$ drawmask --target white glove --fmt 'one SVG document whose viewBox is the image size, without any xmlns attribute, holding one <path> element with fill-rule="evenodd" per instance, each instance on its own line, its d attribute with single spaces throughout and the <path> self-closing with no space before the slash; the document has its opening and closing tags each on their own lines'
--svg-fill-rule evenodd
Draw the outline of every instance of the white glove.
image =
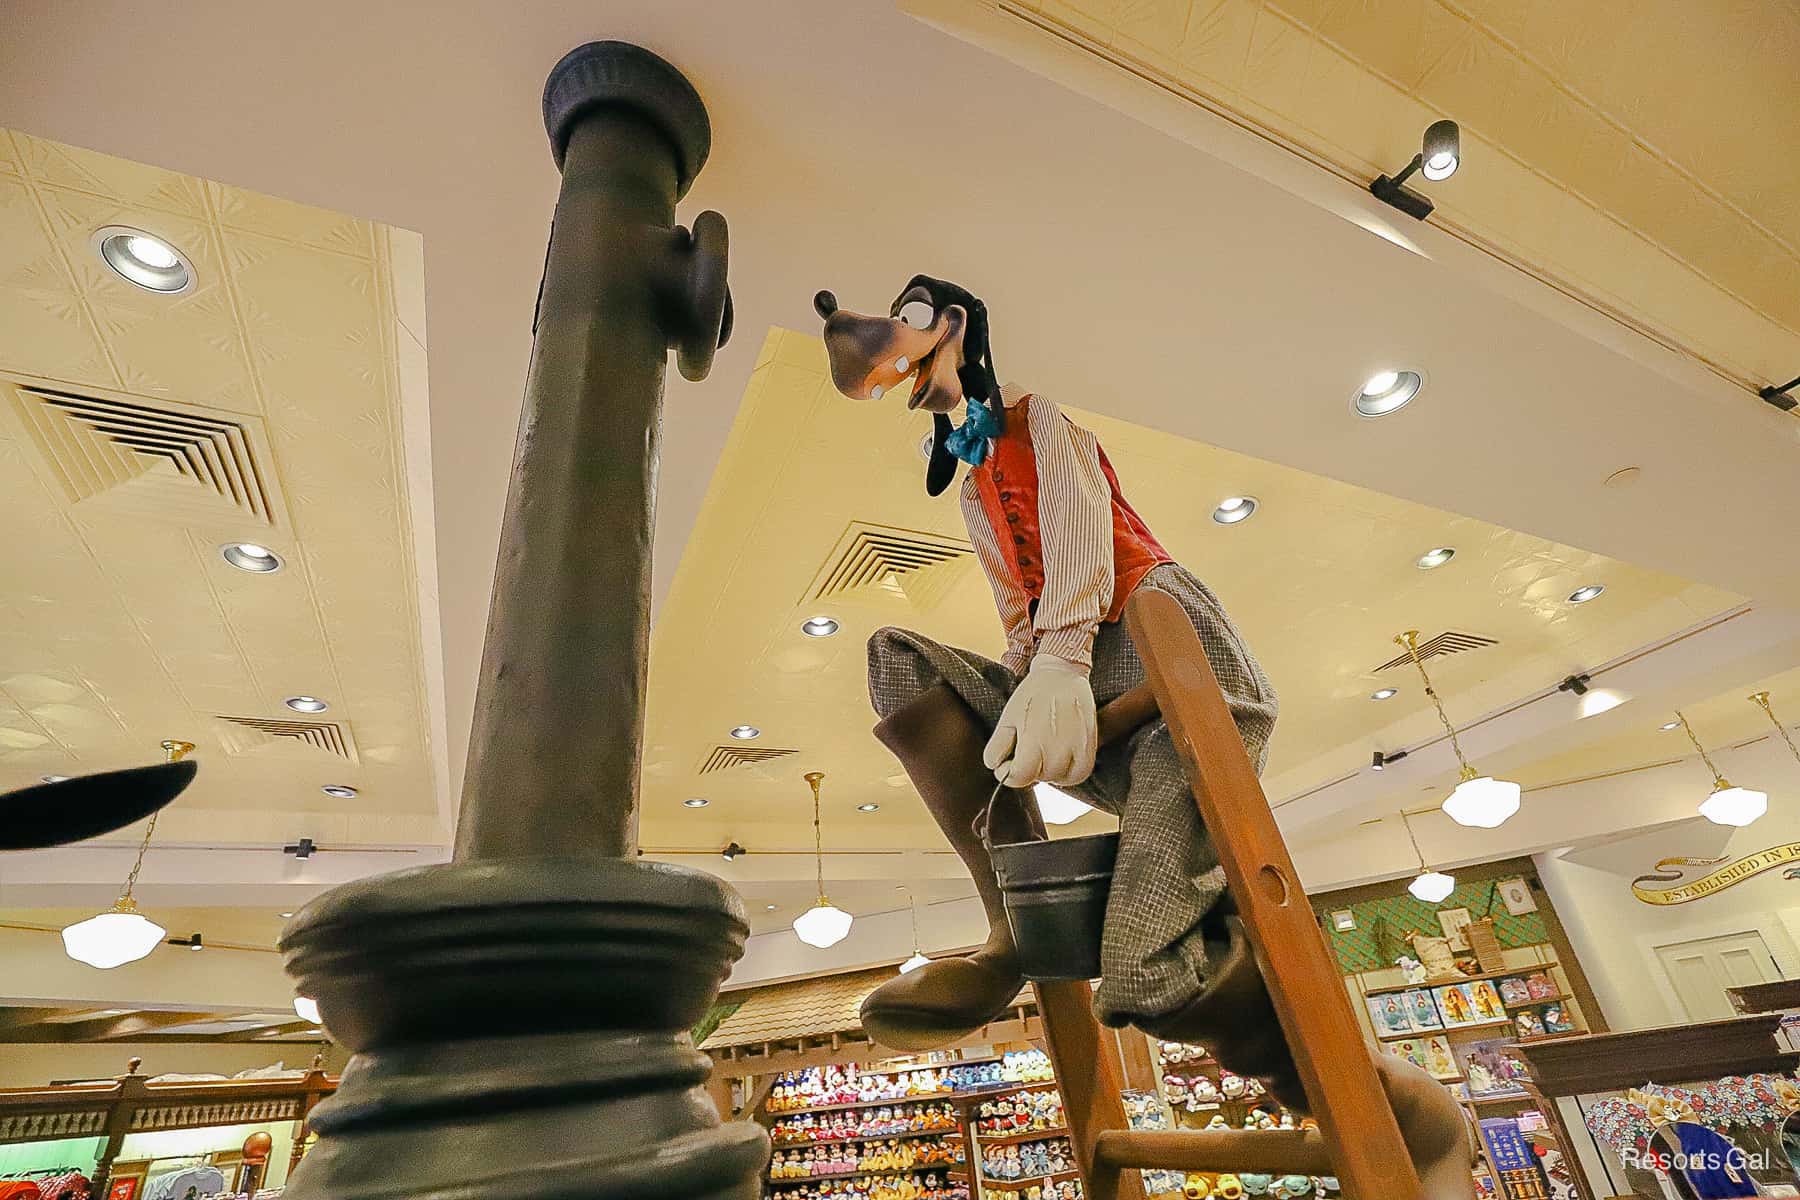
<svg viewBox="0 0 1800 1200">
<path fill-rule="evenodd" d="M 1033 660 L 1025 677 L 1011 695 L 984 750 L 983 761 L 1000 783 L 1020 789 L 1041 781 L 1064 787 L 1082 783 L 1092 773 L 1097 746 L 1096 704 L 1089 681 L 1082 667 L 1050 654 L 1040 653 Z"/>
</svg>

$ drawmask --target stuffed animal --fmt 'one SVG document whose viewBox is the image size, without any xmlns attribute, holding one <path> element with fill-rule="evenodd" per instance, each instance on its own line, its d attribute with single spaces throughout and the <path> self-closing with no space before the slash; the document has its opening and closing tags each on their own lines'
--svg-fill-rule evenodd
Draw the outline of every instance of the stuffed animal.
<svg viewBox="0 0 1800 1200">
<path fill-rule="evenodd" d="M 1189 1173 L 1183 1183 L 1182 1194 L 1185 1200 L 1206 1200 L 1212 1193 L 1211 1183 L 1206 1176 L 1196 1173 Z"/>
<path fill-rule="evenodd" d="M 1409 983 L 1423 983 L 1426 979 L 1426 968 L 1420 960 L 1408 955 L 1402 955 L 1396 958 L 1394 965 L 1401 970 L 1404 982 Z"/>
<path fill-rule="evenodd" d="M 1238 1177 L 1246 1196 L 1257 1197 L 1268 1195 L 1274 1183 L 1273 1177 L 1267 1174 L 1253 1173 L 1240 1173 Z"/>
<path fill-rule="evenodd" d="M 1277 1185 L 1277 1195 L 1283 1200 L 1294 1200 L 1311 1195 L 1314 1191 L 1312 1178 L 1304 1175 L 1291 1174 L 1281 1178 Z"/>
<path fill-rule="evenodd" d="M 1227 1173 L 1219 1176 L 1214 1183 L 1214 1195 L 1221 1200 L 1241 1200 L 1244 1190 L 1241 1181 L 1237 1175 L 1232 1173 Z"/>
<path fill-rule="evenodd" d="M 1228 1129 L 1231 1127 L 1222 1113 L 1214 1113 L 1204 1128 L 1207 1130 L 1221 1130 Z"/>
</svg>

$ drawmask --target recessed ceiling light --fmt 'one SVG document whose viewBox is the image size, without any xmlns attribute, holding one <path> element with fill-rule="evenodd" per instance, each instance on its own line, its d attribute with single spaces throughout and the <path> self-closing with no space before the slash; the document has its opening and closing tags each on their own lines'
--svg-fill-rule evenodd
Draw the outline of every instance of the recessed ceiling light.
<svg viewBox="0 0 1800 1200">
<path fill-rule="evenodd" d="M 291 709 L 299 712 L 314 713 L 325 711 L 329 706 L 327 702 L 316 697 L 305 695 L 296 695 L 285 699 L 284 704 Z"/>
<path fill-rule="evenodd" d="M 48 774 L 40 777 L 42 783 L 49 784 L 58 783 L 66 781 L 71 777 L 58 774 Z"/>
<path fill-rule="evenodd" d="M 857 806 L 857 812 L 871 813 L 879 810 L 881 806 L 877 803 L 863 803 Z"/>
<path fill-rule="evenodd" d="M 1574 604 L 1580 604 L 1588 602 L 1600 596 L 1606 590 L 1604 585 L 1598 584 L 1590 584 L 1578 588 L 1568 596 L 1568 602 Z"/>
<path fill-rule="evenodd" d="M 1212 519 L 1217 523 L 1229 525 L 1239 523 L 1249 518 L 1257 510 L 1258 502 L 1253 496 L 1232 496 L 1222 501 L 1212 513 Z"/>
<path fill-rule="evenodd" d="M 193 267 L 179 250 L 163 239 L 138 229 L 121 226 L 109 226 L 96 231 L 91 242 L 103 261 L 120 276 L 140 288 L 164 294 L 174 294 L 188 290 L 194 283 Z"/>
<path fill-rule="evenodd" d="M 815 616 L 804 621 L 801 626 L 802 632 L 808 636 L 821 638 L 830 636 L 838 632 L 840 628 L 839 622 L 827 616 Z"/>
<path fill-rule="evenodd" d="M 1660 727 L 1660 731 L 1672 731 L 1680 727 L 1679 721 L 1672 721 L 1664 723 Z"/>
<path fill-rule="evenodd" d="M 764 907 L 766 911 L 776 911 L 778 906 L 774 904 L 768 904 Z"/>
<path fill-rule="evenodd" d="M 359 794 L 357 788 L 347 785 L 325 785 L 320 789 L 324 794 L 338 798 L 354 798 Z"/>
<path fill-rule="evenodd" d="M 706 807 L 709 803 L 708 799 L 697 797 L 692 797 L 682 801 L 683 806 L 688 808 L 695 809 Z"/>
<path fill-rule="evenodd" d="M 278 914 L 282 918 L 290 918 L 294 916 L 294 911 L 285 911 Z"/>
<path fill-rule="evenodd" d="M 1353 398 L 1353 408 L 1361 417 L 1376 418 L 1391 414 L 1409 403 L 1422 388 L 1422 375 L 1415 371 L 1383 370 L 1367 380 Z"/>
<path fill-rule="evenodd" d="M 1421 555 L 1416 561 L 1416 566 L 1422 570 L 1431 570 L 1446 564 L 1455 557 L 1456 551 L 1453 547 L 1444 546 L 1434 548 Z"/>
<path fill-rule="evenodd" d="M 740 725 L 730 730 L 730 736 L 739 740 L 751 740 L 760 736 L 760 729 L 750 725 Z"/>
<path fill-rule="evenodd" d="M 1390 687 L 1377 690 L 1370 695 L 1370 699 L 1376 701 L 1383 701 L 1393 698 L 1399 691 L 1395 688 Z"/>
<path fill-rule="evenodd" d="M 244 542 L 226 543 L 220 548 L 222 556 L 227 563 L 241 570 L 254 573 L 271 573 L 280 570 L 284 562 L 275 552 L 259 544 Z"/>
</svg>

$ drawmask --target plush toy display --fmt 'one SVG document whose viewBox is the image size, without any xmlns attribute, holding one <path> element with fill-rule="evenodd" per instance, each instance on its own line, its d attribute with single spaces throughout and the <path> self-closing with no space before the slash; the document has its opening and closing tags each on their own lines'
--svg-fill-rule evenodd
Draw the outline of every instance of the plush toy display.
<svg viewBox="0 0 1800 1200">
<path fill-rule="evenodd" d="M 1126 498 L 1120 479 L 1094 434 L 1071 421 L 1050 397 L 1001 380 L 995 370 L 990 315 L 981 300 L 957 284 L 919 274 L 908 282 L 883 316 L 850 312 L 827 291 L 815 296 L 834 386 L 850 399 L 899 402 L 933 416 L 924 490 L 937 497 L 966 466 L 958 497 L 965 528 L 994 597 L 1007 648 L 999 662 L 907 629 L 881 628 L 868 641 L 868 673 L 878 738 L 895 756 L 972 878 L 990 925 L 985 944 L 967 956 L 940 957 L 880 985 L 863 1000 L 861 1023 L 870 1040 L 905 1051 L 937 1048 L 967 1035 L 1005 1012 L 1024 983 L 998 883 L 976 821 L 985 811 L 988 840 L 997 845 L 1044 840 L 1047 833 L 1029 788 L 1047 782 L 1120 819 L 1119 842 L 1104 924 L 1094 1009 L 1104 1025 L 1137 1027 L 1159 1038 L 1205 1045 L 1238 1075 L 1239 1096 L 1255 1095 L 1248 1077 L 1262 1077 L 1285 1106 L 1305 1108 L 1304 1090 L 1165 721 L 1155 719 L 1099 748 L 1096 709 L 1144 681 L 1143 667 L 1120 620 L 1134 591 L 1149 587 L 1173 597 L 1191 620 L 1252 765 L 1260 773 L 1278 709 L 1274 691 L 1217 597 L 1168 553 Z M 1443 1179 L 1462 1178 L 1458 1192 L 1426 1190 L 1432 1197 L 1469 1194 L 1469 1149 L 1456 1103 L 1423 1071 L 1405 1078 L 1401 1061 L 1382 1056 L 1383 1081 L 1410 1094 L 1395 1106 L 1416 1149 Z"/>
</svg>

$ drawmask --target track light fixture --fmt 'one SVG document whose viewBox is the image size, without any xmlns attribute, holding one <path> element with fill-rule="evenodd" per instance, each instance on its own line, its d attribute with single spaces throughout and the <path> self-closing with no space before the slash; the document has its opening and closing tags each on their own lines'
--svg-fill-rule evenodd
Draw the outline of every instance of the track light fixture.
<svg viewBox="0 0 1800 1200">
<path fill-rule="evenodd" d="M 1791 411 L 1800 406 L 1800 400 L 1791 394 L 1796 387 L 1800 387 L 1800 375 L 1784 384 L 1766 386 L 1758 390 L 1758 396 L 1783 411 Z"/>
<path fill-rule="evenodd" d="M 318 849 L 314 840 L 308 837 L 302 837 L 295 843 L 283 846 L 283 852 L 298 859 L 309 859 Z"/>
<path fill-rule="evenodd" d="M 1557 685 L 1557 690 L 1571 693 L 1579 697 L 1588 693 L 1589 689 L 1590 677 L 1584 674 L 1570 675 Z"/>
<path fill-rule="evenodd" d="M 746 849 L 733 840 L 721 852 L 721 857 L 726 861 L 734 861 L 740 856 L 747 853 Z"/>
<path fill-rule="evenodd" d="M 168 939 L 167 945 L 183 947 L 191 951 L 200 951 L 205 948 L 202 933 L 195 932 L 185 938 L 174 938 Z"/>
<path fill-rule="evenodd" d="M 1454 174 L 1460 164 L 1460 133 L 1456 122 L 1441 118 L 1426 128 L 1421 150 L 1397 176 L 1380 175 L 1370 186 L 1371 193 L 1384 202 L 1419 220 L 1424 220 L 1434 209 L 1434 203 L 1422 194 L 1405 186 L 1405 181 L 1416 172 L 1431 181 L 1443 180 Z"/>
<path fill-rule="evenodd" d="M 1397 751 L 1390 754 L 1379 750 L 1374 750 L 1371 766 L 1374 771 L 1382 771 L 1388 765 L 1407 758 L 1408 752 L 1404 750 Z"/>
</svg>

